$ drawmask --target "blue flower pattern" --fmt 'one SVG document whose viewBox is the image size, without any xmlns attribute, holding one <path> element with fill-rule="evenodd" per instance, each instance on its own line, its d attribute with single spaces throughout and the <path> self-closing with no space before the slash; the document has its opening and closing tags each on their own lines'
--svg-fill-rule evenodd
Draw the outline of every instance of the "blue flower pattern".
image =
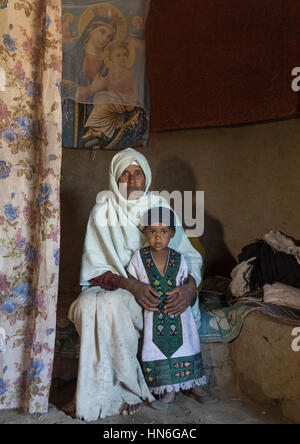
<svg viewBox="0 0 300 444">
<path fill-rule="evenodd" d="M 4 160 L 0 161 L 0 177 L 1 179 L 5 179 L 9 177 L 10 172 L 10 168 L 9 168 Z"/>
<path fill-rule="evenodd" d="M 3 378 L 0 378 L 0 396 L 4 395 L 8 390 L 4 381 Z"/>
<path fill-rule="evenodd" d="M 13 40 L 9 34 L 4 34 L 3 37 L 3 43 L 5 47 L 8 51 L 12 52 L 16 51 L 16 49 L 15 44 Z"/>
<path fill-rule="evenodd" d="M 29 381 L 36 377 L 38 377 L 43 371 L 45 367 L 43 361 L 33 360 L 30 367 L 28 371 L 27 377 L 27 381 Z"/>
<path fill-rule="evenodd" d="M 31 285 L 32 284 L 26 283 L 22 283 L 12 290 L 12 294 L 16 297 L 15 298 L 14 302 L 21 306 L 32 304 L 34 299 L 34 290 Z"/>
<path fill-rule="evenodd" d="M 9 221 L 13 221 L 17 219 L 18 217 L 16 210 L 12 204 L 6 204 L 4 207 L 4 213 L 6 217 Z"/>
<path fill-rule="evenodd" d="M 60 254 L 60 249 L 57 249 L 53 255 L 55 260 L 55 265 L 59 266 Z"/>
</svg>

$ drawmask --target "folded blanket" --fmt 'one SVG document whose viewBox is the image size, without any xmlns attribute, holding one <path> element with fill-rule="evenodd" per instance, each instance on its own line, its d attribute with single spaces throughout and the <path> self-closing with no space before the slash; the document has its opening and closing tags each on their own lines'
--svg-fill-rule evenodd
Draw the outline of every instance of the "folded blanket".
<svg viewBox="0 0 300 444">
<path fill-rule="evenodd" d="M 263 301 L 266 302 L 281 306 L 285 306 L 300 310 L 300 289 L 296 288 L 277 282 L 272 285 L 266 284 L 263 288 L 264 292 Z"/>
</svg>

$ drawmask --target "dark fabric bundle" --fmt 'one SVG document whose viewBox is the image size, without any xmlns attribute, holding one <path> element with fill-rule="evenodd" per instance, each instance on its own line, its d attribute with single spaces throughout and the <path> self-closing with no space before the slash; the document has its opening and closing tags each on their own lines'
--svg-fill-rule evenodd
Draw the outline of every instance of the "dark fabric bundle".
<svg viewBox="0 0 300 444">
<path fill-rule="evenodd" d="M 266 284 L 272 284 L 275 282 L 280 282 L 300 289 L 300 266 L 293 255 L 273 250 L 273 248 L 263 240 L 258 240 L 258 241 L 249 245 L 244 247 L 238 258 L 240 263 L 248 260 L 253 257 L 257 257 L 252 263 L 254 266 L 250 279 L 250 290 L 254 291 Z"/>
</svg>

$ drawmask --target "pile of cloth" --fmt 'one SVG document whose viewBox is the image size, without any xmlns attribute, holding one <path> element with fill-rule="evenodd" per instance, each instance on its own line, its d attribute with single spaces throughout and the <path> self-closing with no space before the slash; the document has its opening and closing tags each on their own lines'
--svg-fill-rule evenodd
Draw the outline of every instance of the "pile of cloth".
<svg viewBox="0 0 300 444">
<path fill-rule="evenodd" d="M 252 312 L 257 311 L 279 322 L 295 326 L 300 326 L 300 249 L 293 238 L 277 231 L 271 231 L 262 238 L 244 247 L 238 257 L 239 263 L 231 272 L 231 278 L 216 276 L 205 280 L 200 295 L 201 324 L 199 329 L 200 341 L 204 343 L 223 342 L 230 342 L 239 336 L 246 317 Z"/>
<path fill-rule="evenodd" d="M 288 236 L 281 232 L 277 231 L 270 231 L 264 238 L 244 247 L 238 257 L 240 263 L 232 270 L 231 277 L 231 281 L 228 291 L 228 300 L 231 306 L 237 302 L 255 306 L 266 314 L 281 320 L 294 324 L 300 325 L 300 248 L 292 237 Z"/>
</svg>

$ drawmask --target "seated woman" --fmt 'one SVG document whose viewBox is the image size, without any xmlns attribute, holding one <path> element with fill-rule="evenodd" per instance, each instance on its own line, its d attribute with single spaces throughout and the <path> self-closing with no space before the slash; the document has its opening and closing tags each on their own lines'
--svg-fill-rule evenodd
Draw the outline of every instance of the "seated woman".
<svg viewBox="0 0 300 444">
<path fill-rule="evenodd" d="M 140 217 L 151 208 L 160 205 L 169 206 L 161 197 L 149 192 L 151 181 L 151 170 L 145 157 L 135 150 L 128 148 L 113 156 L 110 167 L 110 190 L 99 193 L 96 204 L 92 210 L 87 228 L 81 271 L 81 283 L 83 291 L 70 307 L 69 318 L 75 325 L 81 339 L 79 367 L 75 400 L 77 417 L 89 421 L 120 413 L 131 414 L 136 413 L 141 407 L 141 401 L 154 401 L 146 383 L 137 357 L 139 336 L 143 328 L 143 309 L 154 312 L 159 311 L 156 291 L 149 285 L 127 277 L 126 268 L 134 252 L 145 245 L 146 238 L 139 226 Z M 172 291 L 172 295 L 164 307 L 171 314 L 182 313 L 191 305 L 197 288 L 201 280 L 202 259 L 200 254 L 194 249 L 185 234 L 183 229 L 180 225 L 170 243 L 170 247 L 184 254 L 188 265 L 188 282 Z M 200 317 L 199 306 L 197 300 L 192 309 L 196 324 Z"/>
</svg>

